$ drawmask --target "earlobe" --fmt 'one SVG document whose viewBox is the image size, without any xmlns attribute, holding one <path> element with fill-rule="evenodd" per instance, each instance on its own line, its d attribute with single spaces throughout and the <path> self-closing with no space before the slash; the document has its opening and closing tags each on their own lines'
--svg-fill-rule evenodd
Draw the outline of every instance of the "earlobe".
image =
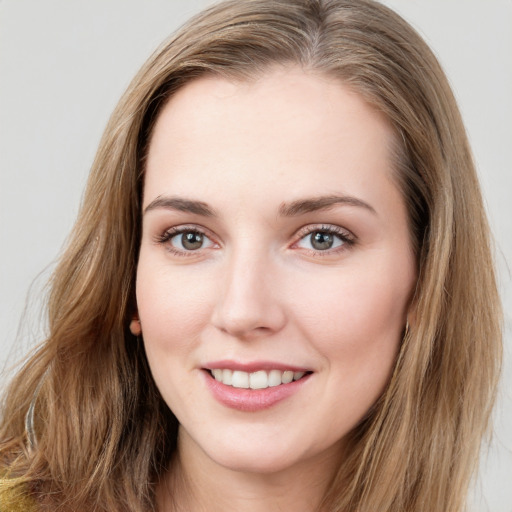
<svg viewBox="0 0 512 512">
<path fill-rule="evenodd" d="M 135 336 L 140 336 L 142 331 L 141 330 L 141 325 L 140 320 L 137 314 L 134 314 L 129 326 L 130 330 L 131 333 Z"/>
</svg>

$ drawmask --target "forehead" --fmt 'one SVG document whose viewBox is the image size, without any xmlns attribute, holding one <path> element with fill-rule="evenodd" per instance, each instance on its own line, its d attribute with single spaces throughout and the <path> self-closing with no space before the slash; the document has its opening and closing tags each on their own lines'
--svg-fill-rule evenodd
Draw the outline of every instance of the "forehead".
<svg viewBox="0 0 512 512">
<path fill-rule="evenodd" d="M 155 125 L 148 151 L 144 204 L 163 193 L 184 194 L 207 194 L 221 187 L 226 193 L 231 187 L 233 194 L 240 194 L 240 186 L 248 191 L 265 193 L 269 200 L 286 189 L 289 196 L 302 195 L 307 188 L 308 195 L 331 193 L 372 194 L 364 189 L 373 184 L 377 195 L 386 188 L 397 196 L 398 192 L 391 179 L 393 168 L 391 155 L 394 138 L 393 130 L 385 117 L 337 79 L 291 67 L 273 69 L 255 80 L 243 82 L 208 76 L 193 81 L 178 91 L 163 108 Z"/>
</svg>

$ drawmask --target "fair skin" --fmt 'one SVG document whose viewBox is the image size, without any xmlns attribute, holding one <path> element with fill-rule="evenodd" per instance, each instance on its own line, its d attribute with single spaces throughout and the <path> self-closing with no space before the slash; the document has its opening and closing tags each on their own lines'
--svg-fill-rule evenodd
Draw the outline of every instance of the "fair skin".
<svg viewBox="0 0 512 512">
<path fill-rule="evenodd" d="M 337 80 L 291 67 L 273 69 L 249 83 L 203 77 L 181 88 L 161 111 L 150 143 L 143 194 L 143 231 L 137 277 L 137 306 L 141 329 L 152 374 L 163 398 L 179 420 L 178 455 L 158 492 L 159 510 L 260 511 L 291 510 L 309 512 L 317 507 L 342 458 L 347 434 L 354 429 L 382 393 L 390 377 L 403 331 L 416 275 L 404 202 L 393 178 L 391 151 L 393 133 L 385 118 Z"/>
</svg>

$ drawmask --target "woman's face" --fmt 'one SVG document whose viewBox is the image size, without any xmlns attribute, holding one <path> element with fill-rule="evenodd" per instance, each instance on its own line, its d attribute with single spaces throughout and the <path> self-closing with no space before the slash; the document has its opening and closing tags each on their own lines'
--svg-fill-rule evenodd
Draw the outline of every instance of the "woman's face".
<svg viewBox="0 0 512 512">
<path fill-rule="evenodd" d="M 143 231 L 137 278 L 137 304 L 147 356 L 156 384 L 180 423 L 179 447 L 185 454 L 232 469 L 256 472 L 280 471 L 302 463 L 312 464 L 342 450 L 345 436 L 358 424 L 383 391 L 389 379 L 399 346 L 416 277 L 404 202 L 394 180 L 391 153 L 393 133 L 386 119 L 338 81 L 294 68 L 275 69 L 253 82 L 233 82 L 213 77 L 197 79 L 180 90 L 163 109 L 157 121 L 149 148 L 143 200 Z"/>
</svg>

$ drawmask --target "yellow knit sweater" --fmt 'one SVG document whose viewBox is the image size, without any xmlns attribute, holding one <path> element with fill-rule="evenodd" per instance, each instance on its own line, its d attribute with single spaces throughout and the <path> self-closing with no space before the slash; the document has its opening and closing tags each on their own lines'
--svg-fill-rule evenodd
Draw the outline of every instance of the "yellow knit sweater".
<svg viewBox="0 0 512 512">
<path fill-rule="evenodd" d="M 27 495 L 25 487 L 21 479 L 4 479 L 0 478 L 0 512 L 36 512 L 35 502 Z"/>
</svg>

